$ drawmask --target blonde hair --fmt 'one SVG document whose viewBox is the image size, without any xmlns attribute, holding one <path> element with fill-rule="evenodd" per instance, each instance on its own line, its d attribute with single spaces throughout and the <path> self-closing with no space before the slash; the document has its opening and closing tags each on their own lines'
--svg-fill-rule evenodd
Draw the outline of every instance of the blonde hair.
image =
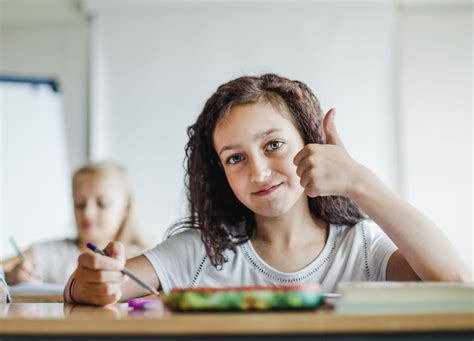
<svg viewBox="0 0 474 341">
<path fill-rule="evenodd" d="M 72 178 L 72 186 L 74 186 L 75 182 L 80 175 L 88 174 L 103 177 L 116 177 L 121 183 L 128 198 L 128 211 L 114 239 L 114 241 L 122 242 L 126 247 L 132 245 L 136 246 L 142 250 L 146 249 L 150 246 L 145 236 L 144 235 L 142 225 L 137 217 L 135 203 L 132 192 L 132 181 L 125 167 L 114 161 L 100 161 L 98 162 L 88 162 L 83 166 L 76 170 Z"/>
</svg>

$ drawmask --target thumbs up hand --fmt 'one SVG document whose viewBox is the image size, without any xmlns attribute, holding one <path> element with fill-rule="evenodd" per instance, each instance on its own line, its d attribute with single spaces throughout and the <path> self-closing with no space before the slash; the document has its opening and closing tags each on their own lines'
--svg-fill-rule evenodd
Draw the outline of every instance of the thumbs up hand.
<svg viewBox="0 0 474 341">
<path fill-rule="evenodd" d="M 353 160 L 347 152 L 342 141 L 337 132 L 334 117 L 336 112 L 333 107 L 326 114 L 323 120 L 323 127 L 326 137 L 326 144 L 307 144 L 294 158 L 293 162 L 297 167 L 296 173 L 300 178 L 300 185 L 305 188 L 305 192 L 309 197 L 336 195 L 341 196 L 347 196 L 354 183 L 354 170 L 358 167 L 358 163 Z"/>
</svg>

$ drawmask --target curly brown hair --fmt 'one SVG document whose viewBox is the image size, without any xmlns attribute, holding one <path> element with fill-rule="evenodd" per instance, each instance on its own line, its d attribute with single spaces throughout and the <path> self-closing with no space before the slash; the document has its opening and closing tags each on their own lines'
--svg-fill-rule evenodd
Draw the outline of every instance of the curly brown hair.
<svg viewBox="0 0 474 341">
<path fill-rule="evenodd" d="M 254 213 L 237 199 L 229 185 L 213 144 L 213 134 L 217 123 L 233 106 L 263 101 L 279 107 L 284 106 L 291 116 L 294 124 L 303 138 L 305 144 L 312 143 L 325 144 L 325 137 L 322 125 L 322 114 L 319 101 L 307 85 L 299 81 L 295 81 L 273 74 L 265 74 L 259 77 L 241 77 L 219 86 L 217 90 L 207 101 L 197 120 L 187 131 L 189 140 L 185 148 L 186 187 L 190 216 L 174 226 L 197 229 L 201 231 L 201 237 L 213 266 L 220 267 L 227 261 L 224 254 L 227 249 L 234 250 L 237 245 L 248 240 L 254 235 L 256 228 Z M 363 214 L 348 198 L 339 196 L 325 196 L 323 197 L 308 198 L 308 204 L 313 215 L 330 223 L 350 225 L 354 225 L 364 218 Z M 242 223 L 246 231 L 238 231 Z"/>
</svg>

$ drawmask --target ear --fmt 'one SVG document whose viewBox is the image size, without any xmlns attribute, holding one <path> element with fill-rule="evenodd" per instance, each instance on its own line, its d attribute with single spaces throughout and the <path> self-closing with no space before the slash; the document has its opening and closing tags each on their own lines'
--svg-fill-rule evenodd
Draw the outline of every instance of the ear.
<svg viewBox="0 0 474 341">
<path fill-rule="evenodd" d="M 324 117 L 323 122 L 323 127 L 326 137 L 326 143 L 329 144 L 336 145 L 340 146 L 345 149 L 344 145 L 341 138 L 339 137 L 335 124 L 335 120 L 336 110 L 335 108 L 331 108 L 326 114 Z"/>
</svg>

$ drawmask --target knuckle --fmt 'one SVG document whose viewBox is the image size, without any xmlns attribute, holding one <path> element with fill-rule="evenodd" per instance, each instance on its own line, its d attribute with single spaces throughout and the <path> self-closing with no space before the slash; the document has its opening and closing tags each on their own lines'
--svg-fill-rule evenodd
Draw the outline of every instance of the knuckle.
<svg viewBox="0 0 474 341">
<path fill-rule="evenodd" d="M 84 253 L 79 256 L 78 261 L 80 265 L 87 267 L 95 268 L 97 264 L 96 263 L 96 258 L 94 254 L 88 253 Z"/>
<path fill-rule="evenodd" d="M 107 278 L 106 275 L 107 274 L 103 271 L 97 271 L 95 274 L 96 277 L 94 278 L 99 282 L 105 282 Z"/>
<path fill-rule="evenodd" d="M 115 294 L 115 286 L 110 283 L 107 283 L 107 284 L 103 286 L 103 294 L 104 294 L 108 296 Z"/>
<path fill-rule="evenodd" d="M 78 259 L 78 263 L 83 264 L 81 263 L 87 262 L 88 258 L 89 260 L 90 254 L 88 253 L 83 253 L 79 255 Z"/>
<path fill-rule="evenodd" d="M 317 163 L 314 157 L 309 157 L 307 160 L 307 162 L 310 169 L 315 168 Z"/>
</svg>

